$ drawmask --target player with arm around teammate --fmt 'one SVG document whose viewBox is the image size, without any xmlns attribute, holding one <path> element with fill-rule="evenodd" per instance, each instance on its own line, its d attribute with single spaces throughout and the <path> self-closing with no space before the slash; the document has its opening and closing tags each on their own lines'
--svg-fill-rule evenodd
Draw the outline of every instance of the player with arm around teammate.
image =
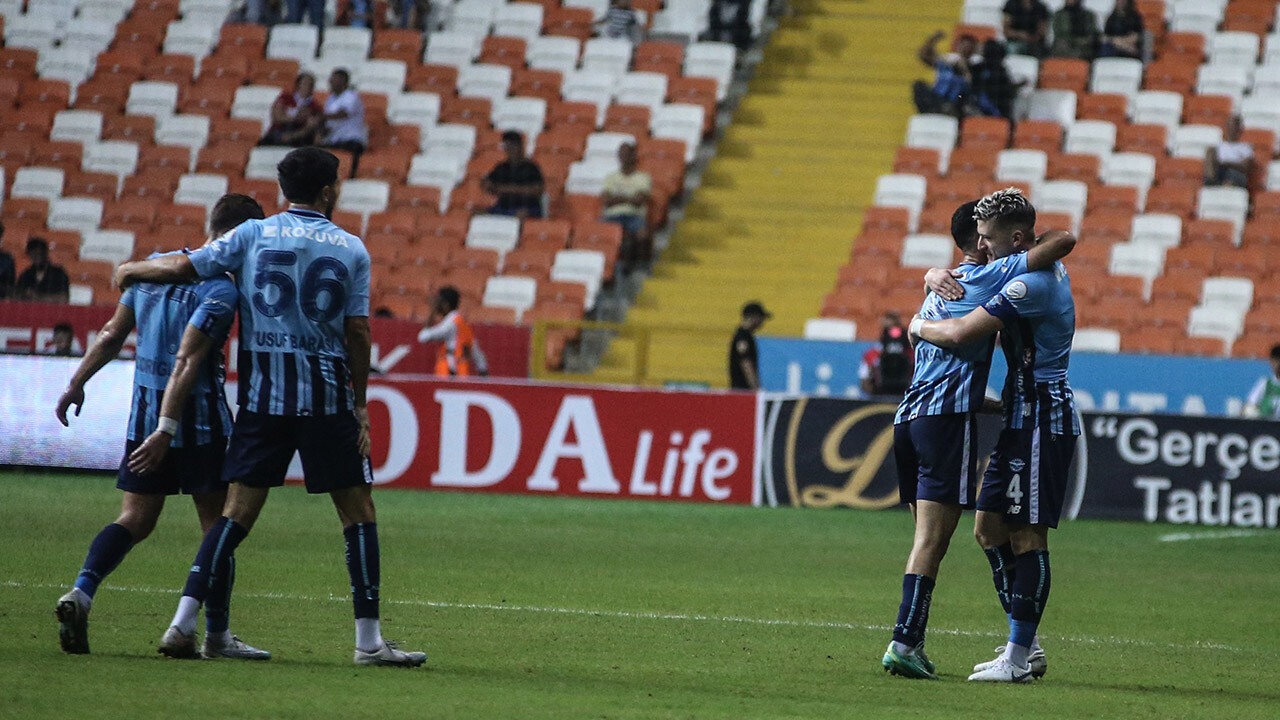
<svg viewBox="0 0 1280 720">
<path fill-rule="evenodd" d="M 235 316 L 237 294 L 234 282 L 224 274 L 184 285 L 137 284 L 124 293 L 113 317 L 107 322 L 79 366 L 55 410 L 59 421 L 68 426 L 67 411 L 73 406 L 79 416 L 88 380 L 118 355 L 129 333 L 136 327 L 138 336 L 131 414 L 117 485 L 124 493 L 120 516 L 96 535 L 72 590 L 59 599 L 56 609 L 62 650 L 75 654 L 88 653 L 88 614 L 99 584 L 122 561 L 127 553 L 153 531 L 168 495 L 191 494 L 204 532 L 210 530 L 220 513 L 227 494 L 221 473 L 231 419 L 223 387 L 225 368 L 222 349 Z M 271 653 L 250 647 L 228 632 L 228 606 L 234 574 L 234 558 L 228 554 L 219 584 L 210 591 L 203 656 L 267 660 Z M 210 240 L 248 220 L 264 217 L 262 208 L 248 195 L 225 195 L 212 207 Z"/>
<path fill-rule="evenodd" d="M 1046 665 L 1036 634 L 1050 590 L 1048 530 L 1057 526 L 1067 489 L 1069 469 L 1080 427 L 1066 373 L 1076 317 L 1067 269 L 1060 264 L 1012 280 L 981 307 L 961 317 L 942 320 L 913 319 L 910 330 L 915 337 L 942 347 L 958 347 L 999 334 L 1009 369 L 1003 394 L 1004 424 L 979 493 L 974 535 L 989 559 L 998 596 L 1009 618 L 1010 638 L 995 660 L 977 665 L 969 680 L 991 682 L 1027 682 Z M 980 237 L 996 257 L 1003 257 L 1032 245 L 1035 210 L 1016 188 L 986 196 L 975 209 Z"/>
<path fill-rule="evenodd" d="M 881 662 L 886 671 L 909 678 L 937 679 L 935 667 L 923 650 L 932 593 L 938 572 L 963 509 L 973 507 L 978 477 L 976 414 L 982 409 L 994 344 L 993 338 L 981 338 L 960 347 L 944 348 L 925 342 L 916 343 L 913 379 L 895 416 L 894 445 L 901 501 L 910 505 L 915 525 L 913 547 L 904 573 L 902 598 L 892 640 Z M 1075 238 L 1060 232 L 1028 253 L 1013 254 L 988 262 L 988 249 L 979 243 L 974 201 L 960 206 L 952 216 L 951 233 L 964 258 L 958 269 L 941 272 L 946 283 L 926 297 L 919 316 L 940 319 L 962 316 L 992 298 L 1005 283 L 1028 272 L 1051 266 L 1074 248 Z"/>
<path fill-rule="evenodd" d="M 203 539 L 171 625 L 160 642 L 159 652 L 174 657 L 194 657 L 194 630 L 200 607 L 220 580 L 222 558 L 231 554 L 252 528 L 272 487 L 283 485 L 292 455 L 300 454 L 308 493 L 329 493 L 343 528 L 356 624 L 355 664 L 417 666 L 426 661 L 425 653 L 402 651 L 382 638 L 379 619 L 380 554 L 372 487 L 366 393 L 370 359 L 369 300 L 370 262 L 363 243 L 328 220 L 338 196 L 338 158 L 320 148 L 293 149 L 278 165 L 279 184 L 290 206 L 286 212 L 244 225 L 189 256 L 169 257 L 122 265 L 116 280 L 123 288 L 138 282 L 179 282 L 233 272 L 240 278 L 240 406 L 229 445 L 224 477 L 231 483 L 223 513 Z"/>
</svg>

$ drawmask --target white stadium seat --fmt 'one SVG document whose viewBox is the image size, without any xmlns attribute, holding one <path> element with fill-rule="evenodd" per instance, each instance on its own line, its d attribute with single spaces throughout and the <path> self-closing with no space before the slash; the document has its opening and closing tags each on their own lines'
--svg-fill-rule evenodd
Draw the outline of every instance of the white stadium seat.
<svg viewBox="0 0 1280 720">
<path fill-rule="evenodd" d="M 940 152 L 939 172 L 945 172 L 948 167 L 950 153 L 955 147 L 959 132 L 959 123 L 955 117 L 936 114 L 916 114 L 909 119 L 905 145 L 910 147 L 936 149 Z"/>
<path fill-rule="evenodd" d="M 456 32 L 446 31 L 432 32 L 428 38 L 424 56 L 424 63 L 449 65 L 460 69 L 469 65 L 479 55 L 479 43 L 474 36 Z"/>
<path fill-rule="evenodd" d="M 616 78 L 626 73 L 630 67 L 634 48 L 629 40 L 621 38 L 593 38 L 586 41 L 582 47 L 581 68 L 606 73 Z"/>
<path fill-rule="evenodd" d="M 49 139 L 55 141 L 70 141 L 83 144 L 96 143 L 100 137 L 103 125 L 103 118 L 101 113 L 97 111 L 81 110 L 65 110 L 58 112 L 55 116 Z"/>
<path fill-rule="evenodd" d="M 536 301 L 537 283 L 535 278 L 516 276 L 499 276 L 490 277 L 487 281 L 482 300 L 483 305 L 489 307 L 502 307 L 514 309 L 517 314 L 517 322 L 525 311 L 532 307 Z"/>
<path fill-rule="evenodd" d="M 423 92 L 406 92 L 390 97 L 388 107 L 388 120 L 394 124 L 409 124 L 417 126 L 424 131 L 437 123 L 440 114 L 441 102 L 439 97 L 435 94 Z"/>
<path fill-rule="evenodd" d="M 832 318 L 814 318 L 806 321 L 803 336 L 805 340 L 839 341 L 853 342 L 856 338 L 857 330 L 857 323 L 851 320 Z"/>
<path fill-rule="evenodd" d="M 1201 307 L 1220 307 L 1227 311 L 1237 314 L 1247 313 L 1253 304 L 1254 292 L 1254 284 L 1252 280 L 1246 278 L 1232 277 L 1209 277 L 1203 281 L 1200 303 Z"/>
<path fill-rule="evenodd" d="M 250 153 L 245 175 L 247 179 L 255 179 L 278 180 L 277 165 L 291 149 L 287 147 L 263 146 L 253 148 Z"/>
<path fill-rule="evenodd" d="M 367 60 L 356 66 L 353 75 L 353 83 L 360 92 L 381 93 L 391 98 L 399 94 L 403 89 L 407 72 L 404 62 L 398 60 L 384 59 Z"/>
<path fill-rule="evenodd" d="M 527 41 L 540 35 L 543 19 L 543 5 L 527 2 L 512 2 L 498 7 L 494 17 L 494 34 L 499 36 L 523 38 Z"/>
<path fill-rule="evenodd" d="M 1072 352 L 1120 353 L 1120 334 L 1117 330 L 1098 328 L 1080 328 L 1075 331 L 1072 346 Z"/>
<path fill-rule="evenodd" d="M 1209 125 L 1183 125 L 1174 132 L 1171 145 L 1171 156 L 1203 159 L 1209 149 L 1221 143 L 1223 138 L 1223 132 L 1220 127 Z"/>
<path fill-rule="evenodd" d="M 1234 103 L 1238 105 L 1249 85 L 1249 70 L 1244 67 L 1236 65 L 1204 65 L 1199 68 L 1196 86 L 1196 93 L 1203 95 L 1225 95 L 1231 97 Z"/>
<path fill-rule="evenodd" d="M 36 198 L 51 201 L 61 196 L 64 180 L 64 171 L 58 168 L 36 167 L 23 167 L 16 170 L 9 192 L 11 198 Z"/>
<path fill-rule="evenodd" d="M 1251 66 L 1256 64 L 1259 52 L 1259 36 L 1251 32 L 1218 32 L 1209 38 L 1208 47 L 1209 63 L 1215 65 L 1230 65 Z"/>
<path fill-rule="evenodd" d="M 266 57 L 276 59 L 289 59 L 302 62 L 315 58 L 319 40 L 319 31 L 314 25 L 306 24 L 278 24 L 271 28 L 270 34 L 266 48 Z"/>
<path fill-rule="evenodd" d="M 551 70 L 564 73 L 574 69 L 577 65 L 581 46 L 578 40 L 572 38 L 553 36 L 541 36 L 531 40 L 527 45 L 526 59 L 530 69 Z"/>
<path fill-rule="evenodd" d="M 1226 186 L 1222 187 L 1202 187 L 1198 193 L 1196 215 L 1199 219 L 1227 220 L 1234 225 L 1237 244 L 1241 235 L 1249 207 L 1249 192 L 1243 188 Z"/>
<path fill-rule="evenodd" d="M 1148 90 L 1139 92 L 1133 102 L 1133 108 L 1132 119 L 1135 124 L 1157 124 L 1165 127 L 1171 136 L 1175 129 L 1180 125 L 1183 106 L 1183 97 L 1178 93 L 1167 91 L 1156 91 Z"/>
<path fill-rule="evenodd" d="M 1097 93 L 1110 93 L 1121 94 L 1132 100 L 1138 92 L 1142 81 L 1143 71 L 1142 61 L 1136 59 L 1111 57 L 1096 59 L 1091 65 L 1090 92 Z"/>
<path fill-rule="evenodd" d="M 320 55 L 351 63 L 360 62 L 368 58 L 373 38 L 372 30 L 365 28 L 345 26 L 335 26 L 326 28 L 320 50 Z"/>
<path fill-rule="evenodd" d="M 507 96 L 512 76 L 511 68 L 503 65 L 487 64 L 478 64 L 465 67 L 460 70 L 458 78 L 458 95 L 465 97 L 479 97 L 489 99 L 492 103 Z"/>
<path fill-rule="evenodd" d="M 659 106 L 653 113 L 651 123 L 651 133 L 654 138 L 676 139 L 684 142 L 686 150 L 685 162 L 693 162 L 703 132 L 705 109 L 697 105 L 674 103 Z"/>
<path fill-rule="evenodd" d="M 139 155 L 139 149 L 136 143 L 125 141 L 104 141 L 85 145 L 81 166 L 84 172 L 110 173 L 121 177 L 132 174 L 136 171 Z"/>
<path fill-rule="evenodd" d="M 949 236 L 930 234 L 919 234 L 906 237 L 903 244 L 903 248 L 900 258 L 900 264 L 904 267 L 928 268 L 939 267 L 951 267 L 955 248 L 953 240 Z"/>
<path fill-rule="evenodd" d="M 55 199 L 51 203 L 47 222 L 47 226 L 51 229 L 60 230 L 72 230 L 83 235 L 97 229 L 101 222 L 103 211 L 103 201 L 97 198 L 72 197 Z"/>
<path fill-rule="evenodd" d="M 281 91 L 278 87 L 263 85 L 250 85 L 237 88 L 232 103 L 230 114 L 233 118 L 253 119 L 261 122 L 265 128 L 269 120 L 270 110 Z"/>
<path fill-rule="evenodd" d="M 99 230 L 82 235 L 79 259 L 86 261 L 101 261 L 110 263 L 114 265 L 127 261 L 132 255 L 134 247 L 134 235 L 130 232 L 114 230 Z"/>
<path fill-rule="evenodd" d="M 171 145 L 184 146 L 197 151 L 206 145 L 210 132 L 210 119 L 202 115 L 182 114 L 159 118 L 155 136 L 156 143 L 160 145 Z"/>
<path fill-rule="evenodd" d="M 1078 231 L 1087 203 L 1088 185 L 1082 181 L 1070 180 L 1055 180 L 1043 182 L 1037 189 L 1035 204 L 1038 212 L 1047 213 L 1064 213 L 1071 216 L 1074 224 L 1073 232 Z"/>
<path fill-rule="evenodd" d="M 519 235 L 520 223 L 518 219 L 510 217 L 489 215 L 477 215 L 471 219 L 465 243 L 467 247 L 495 250 L 504 255 L 516 247 Z"/>
<path fill-rule="evenodd" d="M 711 77 L 717 81 L 717 100 L 721 101 L 726 97 L 729 85 L 732 80 L 735 64 L 737 60 L 737 50 L 732 44 L 723 42 L 695 42 L 686 48 L 683 64 L 683 75 L 687 77 Z"/>
<path fill-rule="evenodd" d="M 200 205 L 210 210 L 220 197 L 228 192 L 228 180 L 224 175 L 199 173 L 200 174 L 187 174 L 180 177 L 177 189 L 174 196 L 174 202 L 181 204 Z"/>
<path fill-rule="evenodd" d="M 126 106 L 126 113 L 133 115 L 147 115 L 157 118 L 157 121 L 173 114 L 176 107 L 178 96 L 178 88 L 176 84 L 167 82 L 143 81 L 133 83 L 130 89 Z"/>
<path fill-rule="evenodd" d="M 1197 306 L 1190 311 L 1188 320 L 1187 335 L 1191 337 L 1205 337 L 1222 340 L 1226 342 L 1232 342 L 1243 334 L 1244 314 L 1236 314 L 1225 310 L 1218 306 Z"/>
<path fill-rule="evenodd" d="M 643 72 L 628 72 L 619 79 L 614 96 L 615 100 L 621 104 L 646 106 L 655 114 L 664 103 L 667 90 L 667 77 L 661 73 Z"/>
<path fill-rule="evenodd" d="M 587 290 L 585 309 L 593 307 L 602 281 L 606 265 L 605 254 L 592 250 L 562 250 L 556 253 L 551 272 L 551 280 L 558 282 L 576 282 L 584 285 Z"/>
<path fill-rule="evenodd" d="M 492 126 L 499 131 L 513 130 L 521 133 L 526 141 L 527 149 L 534 147 L 537 138 L 545 124 L 546 112 L 546 101 L 540 98 L 518 97 L 497 99 L 492 108 Z"/>
<path fill-rule="evenodd" d="M 996 180 L 1008 182 L 1026 182 L 1034 184 L 1044 180 L 1047 169 L 1047 156 L 1043 151 L 1037 150 L 1015 149 L 998 152 L 995 174 Z"/>
<path fill-rule="evenodd" d="M 1104 163 L 1110 156 L 1115 146 L 1117 132 L 1114 123 L 1100 120 L 1080 120 L 1072 123 L 1066 128 L 1066 139 L 1064 152 L 1069 153 L 1086 154 L 1096 156 Z"/>
<path fill-rule="evenodd" d="M 352 179 L 343 181 L 337 204 L 338 210 L 360 213 L 366 217 L 372 213 L 386 211 L 390 196 L 390 187 L 388 183 L 381 180 L 359 179 Z"/>
<path fill-rule="evenodd" d="M 923 206 L 927 189 L 927 181 L 923 176 L 904 174 L 881 175 L 877 180 L 873 205 L 884 207 L 903 207 L 909 211 L 909 228 L 913 231 L 917 228 L 919 216 Z"/>
<path fill-rule="evenodd" d="M 1163 272 L 1165 249 L 1157 244 L 1128 242 L 1112 245 L 1109 266 L 1109 273 L 1115 275 L 1140 277 L 1149 282 Z"/>
<path fill-rule="evenodd" d="M 1182 219 L 1177 215 L 1150 213 L 1137 215 L 1133 219 L 1131 234 L 1131 242 L 1152 244 L 1168 248 L 1175 247 L 1180 244 L 1182 235 Z"/>
<path fill-rule="evenodd" d="M 1077 97 L 1075 92 L 1068 90 L 1036 90 L 1031 93 L 1028 112 L 1028 119 L 1053 121 L 1064 127 L 1073 122 L 1076 116 Z"/>
</svg>

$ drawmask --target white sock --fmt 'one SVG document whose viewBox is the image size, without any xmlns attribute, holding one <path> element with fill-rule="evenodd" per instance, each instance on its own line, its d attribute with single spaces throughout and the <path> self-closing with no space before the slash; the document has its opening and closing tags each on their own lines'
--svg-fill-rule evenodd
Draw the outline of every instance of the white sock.
<svg viewBox="0 0 1280 720">
<path fill-rule="evenodd" d="M 355 622 L 356 630 L 356 649 L 366 652 L 375 652 L 381 649 L 383 642 L 380 630 L 380 620 L 376 618 L 357 618 Z"/>
<path fill-rule="evenodd" d="M 198 615 L 202 604 L 194 598 L 185 595 L 180 598 L 179 606 L 170 625 L 176 627 L 182 632 L 189 635 L 194 633 L 196 628 Z"/>
<path fill-rule="evenodd" d="M 211 641 L 219 645 L 225 646 L 231 643 L 233 638 L 233 637 L 229 629 L 219 633 L 213 632 L 206 632 L 206 642 Z"/>
<path fill-rule="evenodd" d="M 1020 669 L 1028 667 L 1028 657 L 1030 648 L 1018 645 L 1011 642 L 1006 645 L 1005 657 L 1011 664 Z"/>
<path fill-rule="evenodd" d="M 905 657 L 914 653 L 914 648 L 897 641 L 893 641 L 893 649 L 901 656 Z"/>
<path fill-rule="evenodd" d="M 1032 645 L 1031 646 L 1031 650 L 1040 650 L 1042 649 L 1039 641 L 1038 634 L 1034 636 Z"/>
</svg>

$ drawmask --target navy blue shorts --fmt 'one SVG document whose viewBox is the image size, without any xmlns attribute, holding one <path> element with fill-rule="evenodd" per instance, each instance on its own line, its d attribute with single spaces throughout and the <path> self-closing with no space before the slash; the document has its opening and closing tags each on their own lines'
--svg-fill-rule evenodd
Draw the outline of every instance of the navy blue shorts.
<svg viewBox="0 0 1280 720">
<path fill-rule="evenodd" d="M 1057 528 L 1070 480 L 1069 472 L 1077 439 L 1074 435 L 1056 435 L 1036 428 L 1002 429 L 985 475 L 977 504 L 980 511 L 1001 513 L 1007 523 L 1018 525 L 1044 525 Z"/>
<path fill-rule="evenodd" d="M 235 419 L 223 476 L 225 480 L 253 487 L 267 488 L 282 486 L 295 451 L 300 455 L 307 491 L 311 493 L 327 493 L 374 482 L 369 458 L 361 455 L 358 448 L 359 424 L 353 412 L 341 412 L 335 415 L 306 417 L 265 415 L 241 409 Z"/>
<path fill-rule="evenodd" d="M 926 500 L 972 508 L 978 479 L 977 416 L 971 413 L 919 417 L 894 426 L 894 450 L 899 482 L 900 502 L 907 503 Z"/>
<path fill-rule="evenodd" d="M 226 482 L 222 479 L 226 446 L 225 442 L 189 447 L 170 448 L 157 471 L 144 475 L 134 474 L 128 467 L 128 457 L 143 443 L 127 439 L 125 453 L 118 472 L 117 489 L 133 493 L 154 495 L 203 494 L 226 491 Z"/>
</svg>

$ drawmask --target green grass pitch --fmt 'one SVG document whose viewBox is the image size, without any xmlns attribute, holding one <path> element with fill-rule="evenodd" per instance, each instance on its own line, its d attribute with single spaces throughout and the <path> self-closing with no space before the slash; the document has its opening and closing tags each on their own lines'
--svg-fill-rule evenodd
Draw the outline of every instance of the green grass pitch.
<svg viewBox="0 0 1280 720">
<path fill-rule="evenodd" d="M 276 656 L 266 664 L 173 661 L 155 653 L 200 538 L 193 510 L 186 498 L 174 498 L 154 535 L 134 550 L 98 593 L 90 626 L 91 656 L 65 656 L 59 648 L 52 606 L 79 569 L 91 537 L 118 510 L 119 496 L 109 476 L 0 472 L 0 717 L 240 718 L 413 717 L 502 718 L 987 718 L 1007 716 L 1086 718 L 1271 718 L 1280 717 L 1279 533 L 1167 543 L 1158 538 L 1186 528 L 1104 522 L 1071 522 L 1052 536 L 1053 589 L 1041 636 L 1049 658 L 1049 675 L 1032 686 L 974 686 L 963 681 L 973 663 L 990 659 L 1004 628 L 985 560 L 969 536 L 972 520 L 964 519 L 935 591 L 928 642 L 942 682 L 911 681 L 887 676 L 879 666 L 898 604 L 911 523 L 905 512 L 804 511 L 393 491 L 379 492 L 384 634 L 431 655 L 424 669 L 356 668 L 351 661 L 353 635 L 340 529 L 328 501 L 292 487 L 276 491 L 240 553 L 231 630 Z"/>
</svg>

